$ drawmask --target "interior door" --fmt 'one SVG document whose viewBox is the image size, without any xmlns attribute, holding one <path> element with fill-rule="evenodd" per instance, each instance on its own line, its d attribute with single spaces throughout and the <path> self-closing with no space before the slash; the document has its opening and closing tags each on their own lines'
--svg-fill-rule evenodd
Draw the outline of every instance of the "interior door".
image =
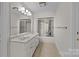
<svg viewBox="0 0 79 59">
<path fill-rule="evenodd" d="M 54 24 L 52 18 L 51 17 L 49 18 L 40 18 L 38 21 L 38 32 L 40 36 L 45 37 L 53 37 L 53 35 L 54 29 L 53 31 L 54 27 Z"/>
<path fill-rule="evenodd" d="M 73 26 L 74 24 L 73 28 L 74 32 L 73 30 L 74 34 L 74 51 L 73 49 L 74 56 L 79 56 L 79 3 L 75 2 L 77 3 L 73 3 L 73 16 L 74 14 L 73 18 L 74 16 L 73 22 Z"/>
<path fill-rule="evenodd" d="M 76 6 L 76 48 L 79 49 L 79 3 L 77 3 Z"/>
</svg>

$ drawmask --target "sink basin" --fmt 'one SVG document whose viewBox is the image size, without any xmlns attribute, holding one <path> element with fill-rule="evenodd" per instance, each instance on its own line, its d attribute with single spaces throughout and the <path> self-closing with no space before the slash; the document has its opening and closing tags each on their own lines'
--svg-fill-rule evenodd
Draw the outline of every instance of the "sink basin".
<svg viewBox="0 0 79 59">
<path fill-rule="evenodd" d="M 28 37 L 30 36 L 26 37 L 21 37 L 17 39 L 24 40 L 30 38 Z"/>
</svg>

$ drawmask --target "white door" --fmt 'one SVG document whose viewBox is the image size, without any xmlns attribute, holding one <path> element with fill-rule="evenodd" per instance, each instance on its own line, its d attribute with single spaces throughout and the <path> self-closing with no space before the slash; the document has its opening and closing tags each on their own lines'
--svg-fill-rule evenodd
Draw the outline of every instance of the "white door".
<svg viewBox="0 0 79 59">
<path fill-rule="evenodd" d="M 73 35 L 74 41 L 74 43 L 73 41 L 74 45 L 74 51 L 73 49 L 74 56 L 79 56 L 79 3 L 75 2 L 77 3 L 73 3 L 73 33 L 74 37 Z"/>
<path fill-rule="evenodd" d="M 79 3 L 77 3 L 76 6 L 75 10 L 76 8 L 76 48 L 79 49 Z"/>
</svg>

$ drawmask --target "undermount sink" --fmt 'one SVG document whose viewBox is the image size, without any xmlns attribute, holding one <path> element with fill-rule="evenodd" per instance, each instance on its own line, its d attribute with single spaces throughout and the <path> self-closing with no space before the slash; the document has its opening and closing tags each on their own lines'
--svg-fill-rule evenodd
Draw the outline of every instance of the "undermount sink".
<svg viewBox="0 0 79 59">
<path fill-rule="evenodd" d="M 34 33 L 34 34 L 23 35 L 19 35 L 15 37 L 12 39 L 10 40 L 12 41 L 16 42 L 14 41 L 19 42 L 26 42 L 30 40 L 36 36 L 37 34 L 38 36 L 38 33 Z"/>
</svg>

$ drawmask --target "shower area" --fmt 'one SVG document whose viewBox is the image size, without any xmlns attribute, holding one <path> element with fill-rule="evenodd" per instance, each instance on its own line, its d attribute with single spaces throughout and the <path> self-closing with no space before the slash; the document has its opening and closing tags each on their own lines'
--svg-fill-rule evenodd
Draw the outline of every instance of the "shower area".
<svg viewBox="0 0 79 59">
<path fill-rule="evenodd" d="M 39 36 L 48 37 L 53 37 L 54 35 L 54 20 L 53 19 L 55 18 L 51 17 L 46 17 L 48 18 L 38 18 L 38 30 Z"/>
</svg>

